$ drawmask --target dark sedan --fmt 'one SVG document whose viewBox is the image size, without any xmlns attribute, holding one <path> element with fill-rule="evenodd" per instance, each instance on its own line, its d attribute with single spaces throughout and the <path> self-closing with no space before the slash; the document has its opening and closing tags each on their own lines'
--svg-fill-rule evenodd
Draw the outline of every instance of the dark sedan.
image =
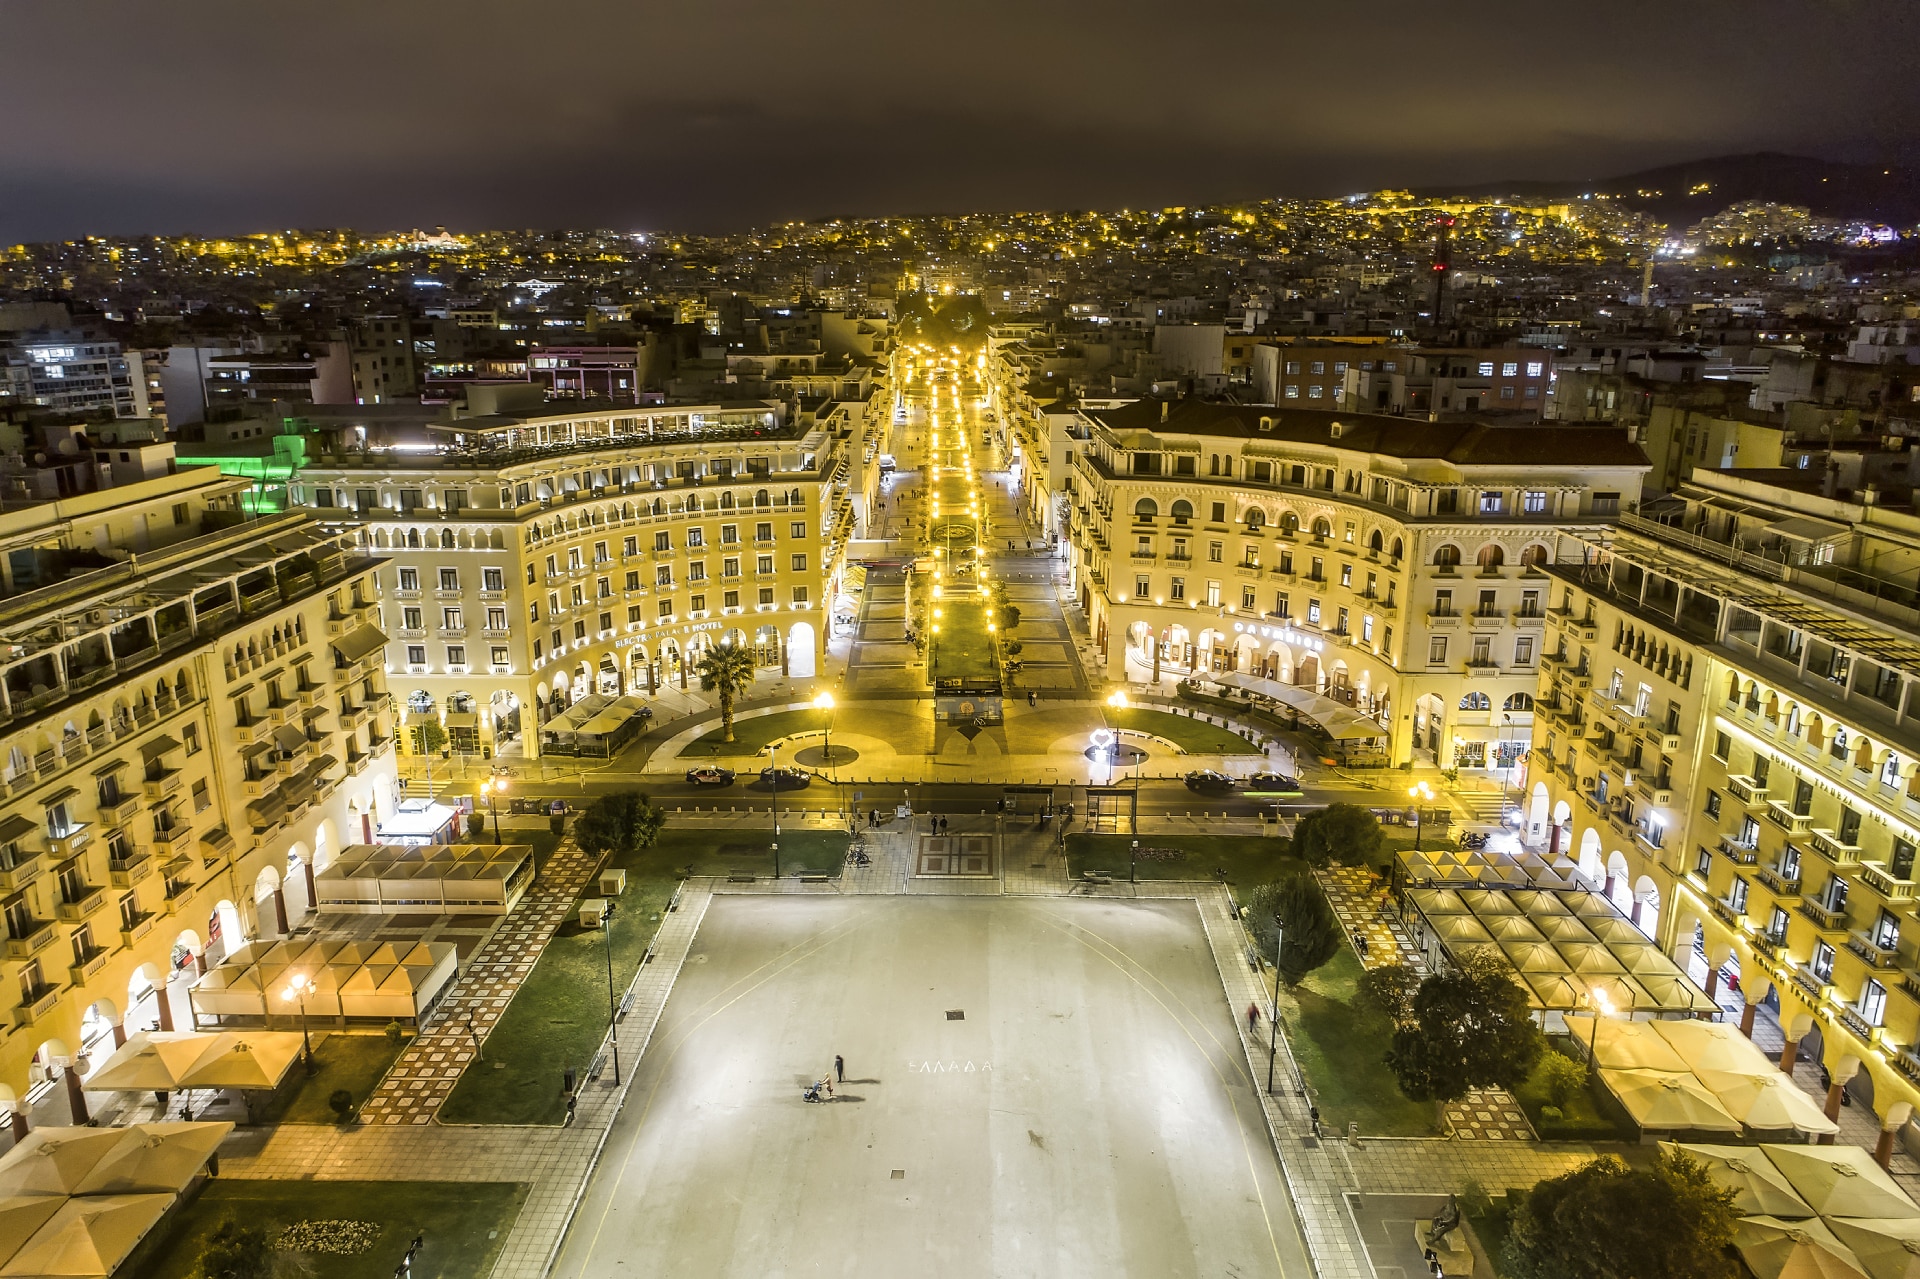
<svg viewBox="0 0 1920 1279">
<path fill-rule="evenodd" d="M 688 783 L 701 786 L 730 786 L 735 780 L 737 774 L 732 770 L 716 766 L 702 766 L 688 769 L 685 776 Z"/>
<path fill-rule="evenodd" d="M 1213 770 L 1203 769 L 1189 772 L 1185 775 L 1185 783 L 1190 790 L 1201 791 L 1223 792 L 1232 790 L 1235 784 L 1233 779 L 1229 776 Z"/>
<path fill-rule="evenodd" d="M 763 769 L 758 777 L 761 785 L 782 790 L 803 788 L 809 785 L 813 776 L 802 769 L 781 767 Z"/>
<path fill-rule="evenodd" d="M 1304 793 L 1297 779 L 1282 773 L 1274 772 L 1258 772 L 1245 779 L 1244 786 L 1246 791 L 1251 794 L 1267 794 L 1300 795 Z"/>
</svg>

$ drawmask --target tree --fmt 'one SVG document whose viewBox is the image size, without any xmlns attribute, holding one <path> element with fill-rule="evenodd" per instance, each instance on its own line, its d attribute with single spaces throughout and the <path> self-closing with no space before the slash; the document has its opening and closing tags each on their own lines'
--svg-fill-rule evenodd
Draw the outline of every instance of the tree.
<svg viewBox="0 0 1920 1279">
<path fill-rule="evenodd" d="M 1502 1273 L 1517 1279 L 1732 1279 L 1746 1271 L 1731 1249 L 1734 1191 L 1715 1186 L 1704 1167 L 1681 1151 L 1663 1151 L 1650 1169 L 1634 1170 L 1612 1155 L 1602 1157 L 1555 1178 L 1540 1182 L 1512 1209 L 1502 1257 Z"/>
<path fill-rule="evenodd" d="M 1019 626 L 1021 619 L 1021 613 L 1018 607 L 1004 602 L 998 609 L 998 625 L 1004 631 L 1011 631 Z"/>
<path fill-rule="evenodd" d="M 1421 983 L 1419 975 L 1408 965 L 1397 963 L 1366 970 L 1358 980 L 1356 995 L 1361 1003 L 1398 1025 L 1412 1022 L 1414 999 Z"/>
<path fill-rule="evenodd" d="M 1472 1087 L 1498 1086 L 1512 1091 L 1526 1078 L 1543 1048 L 1543 1037 L 1531 1019 L 1528 998 L 1499 958 L 1485 957 L 1465 962 L 1458 971 L 1432 974 L 1421 985 L 1413 1001 L 1412 1021 L 1396 1029 L 1386 1060 L 1409 1098 L 1455 1100 Z"/>
<path fill-rule="evenodd" d="M 1585 1064 L 1557 1051 L 1550 1051 L 1545 1053 L 1540 1065 L 1541 1084 L 1548 1103 L 1563 1110 L 1570 1100 L 1586 1086 L 1588 1072 Z"/>
<path fill-rule="evenodd" d="M 575 840 L 582 851 L 595 858 L 606 853 L 626 855 L 651 846 L 665 823 L 665 812 L 649 804 L 645 794 L 635 791 L 622 791 L 595 798 L 574 821 Z"/>
<path fill-rule="evenodd" d="M 437 717 L 429 716 L 419 721 L 419 738 L 420 754 L 437 754 L 445 748 L 448 742 L 448 737 L 443 726 Z"/>
<path fill-rule="evenodd" d="M 329 1108 L 334 1112 L 339 1122 L 344 1123 L 348 1120 L 353 1109 L 353 1100 L 351 1092 L 346 1089 L 337 1089 L 330 1094 L 328 1101 Z"/>
<path fill-rule="evenodd" d="M 751 687 L 755 673 L 753 654 L 744 647 L 725 643 L 708 647 L 696 666 L 702 692 L 718 692 L 724 741 L 734 742 L 734 702 L 737 694 Z"/>
<path fill-rule="evenodd" d="M 1334 957 L 1343 941 L 1342 927 L 1318 881 L 1308 872 L 1295 872 L 1255 889 L 1247 909 L 1250 927 L 1263 954 L 1272 956 L 1278 931 L 1281 948 L 1277 963 L 1281 978 L 1288 986 L 1293 986 Z"/>
<path fill-rule="evenodd" d="M 207 1240 L 199 1260 L 199 1273 L 206 1279 L 271 1279 L 278 1267 L 266 1229 L 255 1226 L 245 1226 L 231 1219 L 222 1222 Z"/>
<path fill-rule="evenodd" d="M 1378 858 L 1384 847 L 1384 835 L 1379 822 L 1370 811 L 1357 805 L 1337 803 L 1303 816 L 1296 825 L 1292 839 L 1292 852 L 1313 867 L 1323 867 L 1331 860 L 1350 866 L 1366 864 Z"/>
</svg>

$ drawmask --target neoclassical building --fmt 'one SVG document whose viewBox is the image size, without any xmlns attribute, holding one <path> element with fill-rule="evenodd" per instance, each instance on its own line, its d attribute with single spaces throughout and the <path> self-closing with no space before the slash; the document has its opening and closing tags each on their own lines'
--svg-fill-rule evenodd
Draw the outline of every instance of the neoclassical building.
<svg viewBox="0 0 1920 1279">
<path fill-rule="evenodd" d="M 587 693 L 652 695 L 687 687 L 701 652 L 722 640 L 751 648 L 763 668 L 805 679 L 818 670 L 856 521 L 853 494 L 867 465 L 863 415 L 796 422 L 783 402 L 749 401 L 719 405 L 485 416 L 434 423 L 423 442 L 323 455 L 300 471 L 292 496 L 348 532 L 365 551 L 386 561 L 379 574 L 387 659 L 412 750 L 423 746 L 428 721 L 441 723 L 454 750 L 489 754 L 512 740 L 528 756 L 541 749 L 536 727 Z"/>
<path fill-rule="evenodd" d="M 1377 721 L 1385 747 L 1373 762 L 1427 761 L 1464 769 L 1516 769 L 1532 738 L 1532 703 L 1544 638 L 1549 566 L 1585 550 L 1577 536 L 1605 530 L 1637 496 L 1648 463 L 1641 450 L 1616 429 L 1502 429 L 1366 415 L 1289 410 L 1182 399 L 1080 411 L 1087 443 L 1074 455 L 1073 581 L 1113 678 L 1152 679 L 1156 673 L 1246 672 L 1312 693 Z"/>
<path fill-rule="evenodd" d="M 1539 685 L 1531 806 L 1551 821 L 1550 839 L 1712 991 L 1726 973 L 1737 977 L 1748 1029 L 1760 1004 L 1775 1008 L 1795 1054 L 1814 1056 L 1894 1133 L 1920 1095 L 1920 949 L 1915 860 L 1920 840 L 1920 601 L 1910 584 L 1920 566 L 1920 519 L 1911 512 L 1818 496 L 1802 472 L 1696 473 L 1671 497 L 1587 541 L 1586 561 L 1553 565 L 1547 653 Z"/>
</svg>

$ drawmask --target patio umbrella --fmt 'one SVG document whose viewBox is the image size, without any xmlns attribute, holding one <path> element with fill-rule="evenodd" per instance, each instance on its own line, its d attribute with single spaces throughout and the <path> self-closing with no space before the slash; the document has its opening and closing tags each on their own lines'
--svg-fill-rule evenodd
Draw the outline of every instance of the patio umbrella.
<svg viewBox="0 0 1920 1279">
<path fill-rule="evenodd" d="M 1672 976 L 1680 971 L 1657 945 L 1642 940 L 1631 944 L 1617 944 L 1610 947 L 1611 952 L 1628 973 L 1638 976 Z"/>
<path fill-rule="evenodd" d="M 1693 1130 L 1706 1131 L 1739 1132 L 1742 1126 L 1692 1074 L 1681 1072 L 1660 1072 L 1638 1069 L 1602 1070 L 1599 1076 L 1641 1129 L 1657 1131 Z"/>
<path fill-rule="evenodd" d="M 1748 1074 L 1765 1074 L 1778 1073 L 1774 1063 L 1738 1030 L 1723 1024 L 1689 1020 L 1663 1020 L 1654 1023 L 1655 1028 L 1676 1050 L 1692 1070 Z"/>
<path fill-rule="evenodd" d="M 1524 913 L 1508 892 L 1487 888 L 1463 890 L 1460 894 L 1462 900 L 1475 914 L 1484 918 L 1499 915 L 1519 915 Z M 1477 875 L 1480 868 L 1474 868 Z"/>
<path fill-rule="evenodd" d="M 1740 1218 L 1734 1225 L 1734 1244 L 1757 1279 L 1868 1279 L 1852 1251 L 1818 1220 L 1785 1221 L 1765 1215 Z"/>
<path fill-rule="evenodd" d="M 1587 921 L 1589 927 L 1599 941 L 1612 945 L 1645 945 L 1649 940 L 1648 936 L 1629 920 L 1618 916 L 1591 916 Z"/>
<path fill-rule="evenodd" d="M 0 1160 L 0 1194 L 71 1194 L 87 1173 L 123 1138 L 119 1130 L 108 1128 L 45 1127 L 33 1130 Z"/>
<path fill-rule="evenodd" d="M 174 1194 L 138 1194 L 67 1199 L 48 1221 L 0 1269 L 0 1276 L 22 1279 L 84 1279 L 109 1276 L 174 1202 Z"/>
<path fill-rule="evenodd" d="M 1544 1009 L 1571 1009 L 1578 1006 L 1582 995 L 1581 989 L 1575 985 L 1568 974 L 1552 972 L 1522 973 L 1522 982 L 1529 990 L 1533 1004 Z"/>
<path fill-rule="evenodd" d="M 1697 1071 L 1696 1075 L 1730 1112 L 1750 1128 L 1762 1130 L 1796 1130 L 1811 1134 L 1837 1134 L 1839 1125 L 1826 1117 L 1821 1106 L 1787 1076 L 1770 1067 L 1767 1074 L 1736 1073 L 1708 1070 Z"/>
<path fill-rule="evenodd" d="M 1515 969 L 1524 974 L 1567 972 L 1568 965 L 1555 948 L 1543 941 L 1526 942 L 1522 941 L 1506 944 L 1503 948 Z"/>
<path fill-rule="evenodd" d="M 1768 1144 L 1762 1149 L 1803 1199 L 1821 1216 L 1860 1218 L 1920 1218 L 1920 1209 L 1863 1148 L 1839 1144 L 1814 1146 Z"/>
<path fill-rule="evenodd" d="M 61 1195 L 9 1195 L 0 1198 L 0 1265 L 11 1258 L 45 1222 L 49 1220 L 67 1200 Z"/>
<path fill-rule="evenodd" d="M 1471 915 L 1439 916 L 1429 921 L 1431 929 L 1436 936 L 1446 943 L 1484 941 L 1491 939 L 1488 931 L 1478 918 Z"/>
<path fill-rule="evenodd" d="M 1580 891 L 1566 893 L 1563 899 L 1571 912 L 1584 917 L 1601 916 L 1618 916 L 1618 910 L 1600 894 L 1590 891 Z"/>
<path fill-rule="evenodd" d="M 1559 953 L 1572 971 L 1583 974 L 1607 974 L 1624 972 L 1624 968 L 1605 946 L 1597 942 L 1567 942 L 1558 946 Z"/>
<path fill-rule="evenodd" d="M 76 1189 L 76 1195 L 113 1195 L 147 1193 L 177 1193 L 187 1188 L 234 1126 L 230 1121 L 211 1122 L 164 1122 L 140 1124 L 121 1130 L 125 1139 L 96 1164 Z"/>
<path fill-rule="evenodd" d="M 302 1050 L 302 1037 L 298 1032 L 222 1032 L 215 1045 L 182 1082 L 183 1087 L 200 1089 L 215 1088 L 263 1090 L 275 1088 Z"/>
<path fill-rule="evenodd" d="M 1529 917 L 1545 939 L 1552 942 L 1570 942 L 1591 943 L 1594 939 L 1584 920 L 1571 915 L 1563 914 L 1534 914 Z"/>
<path fill-rule="evenodd" d="M 1538 921 L 1542 916 L 1566 916 L 1569 912 L 1556 893 L 1535 888 L 1522 890 L 1509 894 L 1509 899 L 1524 912 Z"/>
<path fill-rule="evenodd" d="M 181 1079 L 210 1048 L 216 1035 L 200 1032 L 148 1032 L 134 1035 L 102 1063 L 85 1081 L 87 1089 L 98 1091 L 168 1091 L 179 1087 Z"/>
<path fill-rule="evenodd" d="M 1592 1044 L 1592 1056 L 1596 1066 L 1607 1069 L 1638 1069 L 1668 1072 L 1685 1072 L 1687 1063 L 1645 1023 L 1593 1017 L 1569 1014 L 1565 1019 L 1576 1045 Z"/>
<path fill-rule="evenodd" d="M 1502 942 L 1539 942 L 1544 940 L 1540 931 L 1529 918 L 1523 915 L 1497 915 L 1483 918 L 1482 922 L 1488 933 L 1495 939 Z"/>
<path fill-rule="evenodd" d="M 1650 1006 L 1666 1011 L 1687 1012 L 1715 1012 L 1718 1006 L 1688 979 L 1675 973 L 1663 974 L 1636 974 L 1635 979 L 1648 994 Z"/>
<path fill-rule="evenodd" d="M 1920 1279 L 1920 1218 L 1886 1219 L 1836 1219 L 1827 1223 L 1834 1235 L 1851 1249 L 1871 1279 Z"/>
<path fill-rule="evenodd" d="M 1801 1219 L 1814 1216 L 1813 1211 L 1793 1190 L 1784 1177 L 1763 1152 L 1753 1147 L 1661 1142 L 1663 1149 L 1681 1151 L 1702 1164 L 1717 1186 L 1735 1191 L 1734 1210 L 1739 1215 L 1764 1215 L 1778 1218 Z"/>
<path fill-rule="evenodd" d="M 1430 918 L 1442 915 L 1472 914 L 1457 890 L 1440 888 L 1412 890 L 1408 895 L 1411 902 L 1421 914 Z"/>
</svg>

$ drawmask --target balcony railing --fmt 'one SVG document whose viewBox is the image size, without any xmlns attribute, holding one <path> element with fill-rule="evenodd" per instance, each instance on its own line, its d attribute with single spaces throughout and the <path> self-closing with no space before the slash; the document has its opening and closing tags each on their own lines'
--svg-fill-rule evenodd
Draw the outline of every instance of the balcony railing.
<svg viewBox="0 0 1920 1279">
<path fill-rule="evenodd" d="M 1916 885 L 1914 880 L 1897 878 L 1881 863 L 1863 863 L 1860 867 L 1859 880 L 1890 903 L 1900 903 L 1914 900 Z"/>
<path fill-rule="evenodd" d="M 1834 910 L 1817 901 L 1803 901 L 1798 904 L 1797 909 L 1800 914 L 1811 921 L 1823 932 L 1844 932 L 1846 928 L 1846 913 L 1844 909 Z"/>
<path fill-rule="evenodd" d="M 1865 933 L 1854 933 L 1846 941 L 1847 949 L 1874 969 L 1888 969 L 1896 966 L 1898 955 L 1897 939 L 1893 946 L 1884 946 Z"/>
</svg>

